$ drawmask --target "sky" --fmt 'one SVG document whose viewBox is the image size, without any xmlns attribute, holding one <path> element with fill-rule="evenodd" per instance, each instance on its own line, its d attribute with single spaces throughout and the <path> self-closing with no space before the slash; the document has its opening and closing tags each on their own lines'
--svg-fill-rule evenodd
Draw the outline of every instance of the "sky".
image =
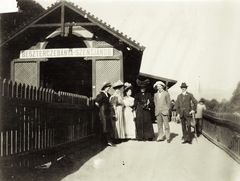
<svg viewBox="0 0 240 181">
<path fill-rule="evenodd" d="M 142 45 L 146 48 L 143 54 L 142 63 L 140 72 L 176 80 L 179 82 L 168 90 L 172 98 L 176 100 L 176 96 L 181 92 L 180 87 L 182 82 L 186 82 L 188 86 L 188 91 L 194 94 L 197 99 L 201 97 L 208 99 L 216 98 L 219 102 L 224 98 L 228 100 L 236 88 L 237 84 L 240 80 L 240 25 L 239 21 L 240 17 L 240 1 L 230 0 L 223 1 L 213 0 L 186 1 L 182 0 L 169 0 L 167 1 L 159 0 L 78 0 L 70 0 L 75 4 L 89 12 L 113 27 Z M 8 4 L 0 9 L 1 12 L 11 12 L 17 10 L 15 0 L 1 0 L 2 4 Z M 57 1 L 53 0 L 35 0 L 45 8 L 49 7 Z"/>
</svg>

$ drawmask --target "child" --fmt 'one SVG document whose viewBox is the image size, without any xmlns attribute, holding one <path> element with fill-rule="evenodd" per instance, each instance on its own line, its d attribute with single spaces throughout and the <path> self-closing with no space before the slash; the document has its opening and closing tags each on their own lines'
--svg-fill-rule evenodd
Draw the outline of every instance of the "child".
<svg viewBox="0 0 240 181">
<path fill-rule="evenodd" d="M 203 125 L 202 116 L 203 110 L 206 110 L 206 107 L 204 103 L 204 99 L 202 97 L 197 105 L 197 111 L 195 115 L 196 125 L 196 131 L 198 138 L 199 136 L 202 132 L 202 123 Z"/>
</svg>

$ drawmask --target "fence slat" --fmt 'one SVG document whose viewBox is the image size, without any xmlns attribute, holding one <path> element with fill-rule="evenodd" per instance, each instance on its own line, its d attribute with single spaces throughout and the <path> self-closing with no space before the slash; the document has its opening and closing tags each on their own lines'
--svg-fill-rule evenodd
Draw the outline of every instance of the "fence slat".
<svg viewBox="0 0 240 181">
<path fill-rule="evenodd" d="M 7 96 L 8 94 L 8 86 L 7 81 L 5 78 L 3 81 L 3 87 L 2 92 L 3 90 L 2 94 L 3 96 Z"/>
<path fill-rule="evenodd" d="M 0 96 L 2 96 L 3 90 L 3 81 L 1 77 L 0 78 Z"/>
</svg>

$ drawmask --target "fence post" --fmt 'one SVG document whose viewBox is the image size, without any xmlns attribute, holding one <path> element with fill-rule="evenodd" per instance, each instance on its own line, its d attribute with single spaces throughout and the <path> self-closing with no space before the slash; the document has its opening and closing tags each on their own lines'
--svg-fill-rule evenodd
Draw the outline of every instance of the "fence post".
<svg viewBox="0 0 240 181">
<path fill-rule="evenodd" d="M 2 92 L 3 90 L 2 94 L 3 96 L 7 96 L 7 92 L 8 88 L 7 80 L 5 79 L 4 79 L 2 84 L 3 86 Z"/>
<path fill-rule="evenodd" d="M 10 79 L 8 82 L 8 94 L 7 92 L 8 96 L 7 94 L 8 97 L 12 97 L 12 81 Z"/>
</svg>

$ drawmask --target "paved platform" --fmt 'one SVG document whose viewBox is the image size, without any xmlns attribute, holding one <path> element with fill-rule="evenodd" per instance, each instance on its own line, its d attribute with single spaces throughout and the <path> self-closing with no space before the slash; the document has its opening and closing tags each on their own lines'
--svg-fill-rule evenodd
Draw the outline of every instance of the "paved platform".
<svg viewBox="0 0 240 181">
<path fill-rule="evenodd" d="M 107 147 L 102 151 L 92 157 L 87 161 L 77 170 L 73 173 L 62 178 L 62 181 L 80 181 L 78 180 L 87 181 L 240 181 L 240 165 L 222 150 L 210 142 L 203 136 L 193 140 L 192 144 L 182 144 L 182 140 L 181 125 L 174 122 L 170 122 L 171 136 L 174 138 L 170 144 L 165 141 L 163 142 L 149 141 L 143 142 L 132 140 L 118 144 L 118 147 Z M 154 124 L 154 130 L 156 135 L 158 125 Z"/>
</svg>

